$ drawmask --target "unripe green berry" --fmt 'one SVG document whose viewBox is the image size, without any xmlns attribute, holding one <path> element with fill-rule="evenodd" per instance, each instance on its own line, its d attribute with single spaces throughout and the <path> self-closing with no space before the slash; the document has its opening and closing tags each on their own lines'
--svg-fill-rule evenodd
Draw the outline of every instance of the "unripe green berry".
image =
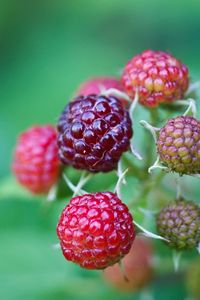
<svg viewBox="0 0 200 300">
<path fill-rule="evenodd" d="M 157 229 L 160 235 L 168 240 L 168 245 L 173 248 L 177 250 L 183 250 L 192 249 L 198 246 L 198 244 L 200 241 L 200 207 L 192 201 L 187 201 L 183 199 L 178 199 L 180 200 L 176 200 L 165 207 L 161 210 L 157 217 Z"/>
</svg>

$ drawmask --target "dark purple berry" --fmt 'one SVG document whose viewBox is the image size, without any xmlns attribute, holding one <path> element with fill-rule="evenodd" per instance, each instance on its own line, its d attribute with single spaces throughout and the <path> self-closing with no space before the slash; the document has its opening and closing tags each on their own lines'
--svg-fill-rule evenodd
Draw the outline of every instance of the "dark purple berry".
<svg viewBox="0 0 200 300">
<path fill-rule="evenodd" d="M 124 109 L 120 101 L 116 98 L 112 96 L 107 97 L 98 95 L 90 95 L 86 96 L 80 96 L 76 98 L 66 106 L 60 118 L 58 125 L 59 137 L 58 135 L 59 157 L 64 164 L 70 164 L 79 169 L 84 169 L 93 172 L 107 172 L 115 169 L 122 153 L 128 150 L 130 146 L 130 139 L 132 136 L 132 126 L 128 111 Z"/>
</svg>

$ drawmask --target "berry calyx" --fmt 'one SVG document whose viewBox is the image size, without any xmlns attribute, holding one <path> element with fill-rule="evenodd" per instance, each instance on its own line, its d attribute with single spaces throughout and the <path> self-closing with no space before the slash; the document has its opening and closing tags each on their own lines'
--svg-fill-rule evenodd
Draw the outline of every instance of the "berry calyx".
<svg viewBox="0 0 200 300">
<path fill-rule="evenodd" d="M 137 90 L 138 91 L 139 97 L 139 102 L 143 105 L 149 107 L 155 107 L 162 103 L 170 103 L 175 100 L 182 98 L 184 94 L 188 87 L 189 80 L 187 67 L 174 57 L 167 53 L 162 51 L 158 51 L 146 50 L 140 54 L 133 57 L 128 63 L 125 67 L 122 77 L 122 83 L 127 94 L 133 99 Z"/>
<path fill-rule="evenodd" d="M 59 220 L 57 227 L 57 232 L 63 254 L 67 260 L 72 261 L 87 269 L 103 269 L 119 261 L 124 255 L 128 253 L 135 237 L 134 226 L 133 227 L 132 217 L 127 207 L 114 193 L 108 192 L 97 192 L 99 193 L 86 194 L 82 196 L 77 196 L 71 199 L 69 204 L 64 209 Z"/>
<path fill-rule="evenodd" d="M 117 289 L 121 291 L 127 292 L 131 292 L 136 291 L 142 288 L 148 284 L 152 278 L 153 273 L 152 266 L 152 246 L 149 240 L 145 239 L 141 237 L 136 237 L 132 245 L 130 252 L 121 260 L 122 267 L 121 269 L 119 264 L 116 264 L 105 269 L 103 275 L 106 281 L 113 285 Z"/>
<path fill-rule="evenodd" d="M 80 96 L 76 98 L 66 106 L 60 117 L 58 125 L 59 137 L 58 135 L 59 157 L 63 164 L 69 164 L 78 169 L 84 169 L 93 172 L 107 172 L 115 169 L 122 153 L 128 150 L 130 146 L 130 139 L 132 136 L 132 126 L 128 111 L 125 110 L 119 100 L 112 96 L 107 97 L 98 95 L 91 95 L 87 96 Z"/>
<path fill-rule="evenodd" d="M 192 249 L 198 246 L 198 244 L 200 241 L 200 207 L 192 201 L 187 201 L 183 199 L 179 199 L 171 203 L 165 207 L 161 210 L 157 217 L 157 229 L 160 235 L 167 239 L 169 242 L 166 244 L 177 250 L 185 250 Z"/>
<path fill-rule="evenodd" d="M 60 170 L 60 165 L 58 157 L 57 136 L 56 129 L 50 125 L 45 125 L 43 126 L 35 126 L 30 128 L 26 131 L 21 134 L 18 139 L 15 151 L 12 166 L 13 171 L 18 181 L 25 187 L 32 192 L 36 194 L 47 193 L 50 189 L 56 182 L 58 178 Z"/>
<path fill-rule="evenodd" d="M 180 116 L 169 120 L 165 126 L 160 130 L 159 135 L 157 142 L 157 150 L 161 160 L 163 164 L 169 168 L 172 171 L 182 174 L 200 174 L 200 121 L 192 117 L 188 116 Z"/>
</svg>

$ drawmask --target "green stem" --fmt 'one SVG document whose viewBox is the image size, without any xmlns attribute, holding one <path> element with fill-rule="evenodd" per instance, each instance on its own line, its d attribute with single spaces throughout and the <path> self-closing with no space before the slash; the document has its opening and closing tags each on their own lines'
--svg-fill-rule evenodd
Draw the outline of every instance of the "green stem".
<svg viewBox="0 0 200 300">
<path fill-rule="evenodd" d="M 160 120 L 159 117 L 158 109 L 156 108 L 152 108 L 154 109 L 150 109 L 150 121 L 151 125 L 156 126 L 157 126 Z"/>
<path fill-rule="evenodd" d="M 145 147 L 145 152 L 144 169 L 143 168 L 145 175 L 146 173 L 146 178 L 148 178 L 148 168 L 152 165 L 154 158 L 154 149 L 155 147 L 153 139 L 151 134 L 149 133 L 151 132 L 147 132 L 147 136 L 145 140 L 144 149 Z M 149 110 L 150 116 L 150 124 L 154 126 L 157 126 L 159 121 L 158 112 L 157 108 L 155 108 Z"/>
<path fill-rule="evenodd" d="M 128 157 L 129 156 L 124 155 L 123 158 L 123 159 L 126 164 L 128 168 L 129 166 L 129 173 L 132 174 L 132 175 L 140 180 L 144 180 L 145 176 L 144 176 L 145 174 L 142 168 L 139 167 L 134 164 L 133 159 Z"/>
<path fill-rule="evenodd" d="M 160 184 L 163 178 L 166 174 L 164 171 L 160 171 L 159 173 L 154 176 L 153 176 L 149 174 L 148 173 L 148 177 L 145 181 L 142 186 L 142 190 L 136 198 L 130 205 L 130 208 L 132 208 L 134 207 L 143 201 L 143 204 L 146 204 L 149 194 L 154 188 Z"/>
</svg>

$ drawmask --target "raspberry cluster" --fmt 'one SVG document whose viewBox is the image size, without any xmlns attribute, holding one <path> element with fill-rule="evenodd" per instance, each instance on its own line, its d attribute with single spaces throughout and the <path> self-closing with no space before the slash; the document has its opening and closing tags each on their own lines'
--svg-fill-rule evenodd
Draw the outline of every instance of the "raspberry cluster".
<svg viewBox="0 0 200 300">
<path fill-rule="evenodd" d="M 87 269 L 103 269 L 119 261 L 124 255 L 128 253 L 135 237 L 135 234 L 131 216 L 126 205 L 122 203 L 120 199 L 114 194 L 110 192 L 87 194 L 82 196 L 78 196 L 71 199 L 70 203 L 64 208 L 57 226 L 57 232 L 63 253 L 66 259 L 74 262 Z"/>
<path fill-rule="evenodd" d="M 113 171 L 119 166 L 120 178 L 115 186 L 117 191 L 125 173 L 120 168 L 124 153 L 130 149 L 135 152 L 130 141 L 133 135 L 132 120 L 129 111 L 134 112 L 134 103 L 129 109 L 123 99 L 130 100 L 138 95 L 140 104 L 151 109 L 162 103 L 169 104 L 178 99 L 183 98 L 189 83 L 187 67 L 171 55 L 161 51 L 147 50 L 131 59 L 126 66 L 121 79 L 109 77 L 96 77 L 82 84 L 77 91 L 75 98 L 67 104 L 61 114 L 57 125 L 57 129 L 49 125 L 41 126 L 35 126 L 22 133 L 18 139 L 13 161 L 13 171 L 18 181 L 33 193 L 48 193 L 57 182 L 64 167 L 85 170 L 93 173 Z M 151 278 L 152 270 L 149 261 L 151 250 L 145 242 L 134 243 L 135 235 L 135 230 L 131 213 L 126 205 L 119 199 L 117 194 L 110 192 L 85 193 L 79 183 L 76 191 L 73 184 L 68 184 L 77 195 L 79 191 L 84 195 L 73 197 L 64 209 L 59 219 L 57 227 L 57 233 L 62 251 L 65 258 L 87 269 L 103 269 L 110 267 L 106 272 L 110 278 L 118 278 L 112 282 L 116 286 L 133 290 L 142 286 Z M 167 167 L 169 171 L 176 172 L 182 175 L 196 175 L 200 173 L 200 121 L 193 117 L 189 116 L 185 114 L 168 120 L 165 126 L 159 129 L 157 143 L 158 161 Z M 191 201 L 179 199 L 164 207 L 157 216 L 157 232 L 167 240 L 170 247 L 179 250 L 185 250 L 192 249 L 198 246 L 200 241 L 200 209 L 198 205 Z M 139 198 L 145 203 L 148 193 L 160 181 L 145 174 L 151 157 L 145 159 L 142 167 L 133 161 L 127 156 L 123 163 L 132 169 L 130 173 L 137 178 L 144 189 Z M 129 284 L 124 283 L 123 277 L 119 273 L 119 267 L 116 265 L 122 258 L 124 262 L 125 270 L 130 278 Z M 151 156 L 151 151 L 146 150 L 146 155 Z M 147 235 L 148 230 L 143 229 Z M 143 226 L 138 226 L 141 231 Z"/>
</svg>

